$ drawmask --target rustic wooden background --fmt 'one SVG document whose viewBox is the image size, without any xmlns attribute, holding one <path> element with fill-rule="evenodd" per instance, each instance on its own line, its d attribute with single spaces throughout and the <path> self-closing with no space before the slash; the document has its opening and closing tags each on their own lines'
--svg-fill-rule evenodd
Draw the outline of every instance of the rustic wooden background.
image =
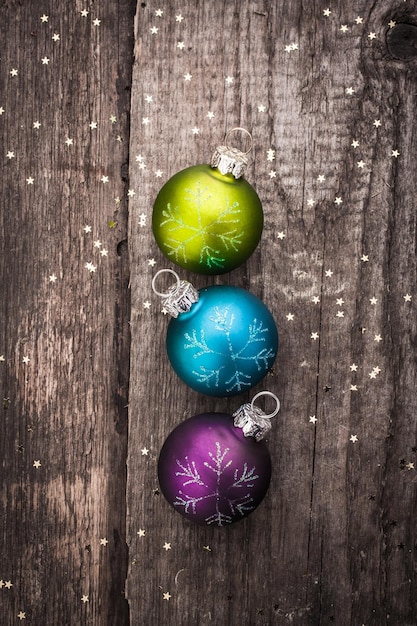
<svg viewBox="0 0 417 626">
<path fill-rule="evenodd" d="M 1 4 L 0 126 L 2 135 L 0 295 L 1 466 L 0 624 L 149 626 L 329 624 L 360 626 L 417 625 L 416 254 L 417 171 L 417 4 L 414 0 L 202 1 L 71 0 L 67 2 L 4 0 Z M 198 287 L 218 282 L 245 286 L 265 301 L 278 322 L 281 344 L 275 368 L 253 392 L 227 400 L 206 398 L 186 388 L 171 370 L 163 347 L 167 322 L 150 287 L 154 272 L 169 265 L 154 243 L 150 226 L 152 203 L 162 184 L 183 167 L 208 161 L 214 148 L 235 125 L 251 130 L 254 146 L 246 178 L 258 190 L 266 217 L 261 244 L 246 265 L 217 279 L 180 273 Z M 171 429 L 187 416 L 207 410 L 231 411 L 261 388 L 275 392 L 283 404 L 267 442 L 273 459 L 273 478 L 265 501 L 249 518 L 229 528 L 196 527 L 175 513 L 159 494 L 156 467 L 159 449 Z"/>
</svg>

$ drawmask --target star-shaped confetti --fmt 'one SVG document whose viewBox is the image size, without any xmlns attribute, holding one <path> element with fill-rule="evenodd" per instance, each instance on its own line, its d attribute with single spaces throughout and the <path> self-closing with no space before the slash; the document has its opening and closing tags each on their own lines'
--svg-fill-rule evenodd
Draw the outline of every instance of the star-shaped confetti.
<svg viewBox="0 0 417 626">
<path fill-rule="evenodd" d="M 144 537 L 146 533 L 147 532 L 143 529 L 139 529 L 137 532 L 137 535 L 140 537 Z"/>
</svg>

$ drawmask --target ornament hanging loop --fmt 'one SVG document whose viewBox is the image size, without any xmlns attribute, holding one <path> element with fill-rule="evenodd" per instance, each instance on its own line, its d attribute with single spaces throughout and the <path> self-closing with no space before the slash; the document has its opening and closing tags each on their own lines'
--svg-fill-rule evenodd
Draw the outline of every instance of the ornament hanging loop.
<svg viewBox="0 0 417 626">
<path fill-rule="evenodd" d="M 251 408 L 253 409 L 257 408 L 254 405 L 255 401 L 260 397 L 264 396 L 268 396 L 272 397 L 275 401 L 276 403 L 276 407 L 274 411 L 272 413 L 264 415 L 264 418 L 269 419 L 275 417 L 278 413 L 280 409 L 280 402 L 277 396 L 273 393 L 269 391 L 261 391 L 254 396 L 250 404 Z"/>
<path fill-rule="evenodd" d="M 242 127 L 234 127 L 227 132 L 224 140 L 225 144 L 228 148 L 231 148 L 228 143 L 228 139 L 233 132 L 237 132 L 239 131 L 243 133 L 247 136 L 248 136 L 250 141 L 249 148 L 246 152 L 241 151 L 245 156 L 249 154 L 252 150 L 253 146 L 253 139 L 251 133 L 246 129 Z"/>
<path fill-rule="evenodd" d="M 168 297 L 169 295 L 170 290 L 172 290 L 172 286 L 170 289 L 167 293 L 159 292 L 156 288 L 155 286 L 157 278 L 161 275 L 165 273 L 171 273 L 176 279 L 176 283 L 175 288 L 177 288 L 178 290 L 181 281 L 179 276 L 174 270 L 167 268 L 166 269 L 162 269 L 157 272 L 154 276 L 152 280 L 152 289 L 156 295 L 157 295 L 164 298 Z"/>
<path fill-rule="evenodd" d="M 198 301 L 199 297 L 198 292 L 189 281 L 181 280 L 179 276 L 174 270 L 168 268 L 157 271 L 152 280 L 152 288 L 155 294 L 163 298 L 163 310 L 170 314 L 172 317 L 177 318 L 180 313 L 188 312 L 193 304 Z M 170 273 L 175 277 L 176 283 L 170 287 L 166 293 L 160 292 L 155 288 L 156 280 L 162 273 Z"/>
<path fill-rule="evenodd" d="M 280 408 L 280 402 L 276 395 L 268 391 L 262 391 L 255 395 L 250 403 L 243 404 L 239 409 L 233 413 L 234 422 L 234 426 L 242 429 L 243 433 L 246 437 L 253 436 L 257 442 L 263 439 L 271 429 L 271 425 L 270 421 L 278 412 Z M 276 408 L 272 413 L 267 414 L 254 404 L 255 400 L 264 395 L 272 396 L 276 403 Z"/>
</svg>

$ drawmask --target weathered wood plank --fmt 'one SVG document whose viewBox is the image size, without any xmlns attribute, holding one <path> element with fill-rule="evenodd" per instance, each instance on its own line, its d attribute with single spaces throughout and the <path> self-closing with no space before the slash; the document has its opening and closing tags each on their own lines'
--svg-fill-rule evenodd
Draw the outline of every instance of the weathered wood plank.
<svg viewBox="0 0 417 626">
<path fill-rule="evenodd" d="M 2 3 L 1 124 L 4 156 L 0 289 L 0 369 L 3 410 L 0 454 L 2 458 L 0 604 L 5 625 L 24 619 L 37 624 L 200 624 L 416 624 L 415 572 L 416 338 L 415 293 L 416 276 L 415 65 L 412 28 L 396 29 L 392 22 L 417 23 L 416 3 L 334 3 L 327 14 L 325 3 L 219 2 L 134 3 L 123 0 L 99 6 L 45 4 L 41 12 L 30 3 Z M 280 396 L 283 408 L 268 441 L 275 467 L 269 494 L 259 509 L 243 522 L 228 529 L 195 528 L 176 515 L 159 495 L 156 473 L 157 454 L 168 432 L 185 417 L 206 410 L 232 410 L 251 394 L 226 401 L 206 398 L 187 389 L 175 376 L 164 353 L 166 321 L 149 286 L 154 272 L 167 264 L 157 249 L 150 230 L 151 204 L 163 182 L 183 167 L 207 160 L 228 129 L 239 124 L 253 131 L 255 156 L 246 175 L 262 199 L 266 220 L 262 243 L 245 266 L 221 278 L 188 277 L 198 287 L 215 282 L 242 285 L 265 299 L 280 327 L 281 348 L 275 369 L 256 390 L 267 387 Z M 125 499 L 129 360 L 129 311 L 132 335 L 127 503 Z M 136 13 L 131 138 L 128 133 L 134 8 Z M 125 525 L 126 515 L 129 562 L 127 604 L 124 594 L 127 560 Z M 128 283 L 131 266 L 132 304 L 130 312 Z M 127 228 L 127 196 L 131 221 Z"/>
<path fill-rule="evenodd" d="M 138 3 L 135 32 L 130 181 L 137 194 L 131 201 L 129 235 L 132 272 L 132 337 L 128 481 L 129 601 L 133 623 L 215 624 L 416 624 L 415 587 L 415 382 L 415 180 L 415 62 L 391 58 L 384 43 L 391 21 L 416 22 L 416 3 L 333 2 L 328 16 L 325 2 L 302 3 L 238 2 L 195 3 L 179 1 L 159 5 Z M 150 227 L 151 205 L 164 181 L 184 167 L 209 160 L 213 146 L 220 144 L 227 129 L 244 125 L 254 136 L 254 157 L 247 174 L 263 202 L 266 220 L 262 243 L 245 267 L 214 280 L 184 274 L 198 287 L 215 282 L 243 285 L 264 299 L 278 319 L 282 345 L 274 372 L 260 385 L 278 393 L 283 407 L 269 440 L 275 470 L 267 499 L 249 519 L 229 529 L 195 528 L 173 512 L 157 492 L 156 463 L 159 449 L 171 429 L 185 417 L 206 410 L 233 410 L 237 401 L 212 400 L 186 389 L 170 368 L 163 348 L 166 324 L 150 286 L 154 272 L 167 264 L 153 241 Z"/>
<path fill-rule="evenodd" d="M 0 118 L 2 141 L 0 287 L 0 369 L 2 408 L 0 447 L 2 484 L 1 497 L 0 622 L 6 626 L 25 619 L 32 624 L 128 624 L 128 609 L 124 596 L 127 555 L 125 537 L 125 465 L 127 438 L 127 404 L 129 343 L 127 286 L 128 276 L 127 248 L 117 244 L 126 237 L 128 133 L 134 4 L 128 0 L 112 1 L 98 6 L 76 3 L 2 1 L 1 5 L 2 56 Z M 100 180 L 108 175 L 108 185 Z"/>
</svg>

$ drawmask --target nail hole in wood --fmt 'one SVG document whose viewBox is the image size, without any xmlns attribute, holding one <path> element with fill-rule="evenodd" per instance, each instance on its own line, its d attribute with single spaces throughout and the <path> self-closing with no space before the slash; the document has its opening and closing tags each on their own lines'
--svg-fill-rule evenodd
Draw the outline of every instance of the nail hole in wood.
<svg viewBox="0 0 417 626">
<path fill-rule="evenodd" d="M 404 23 L 399 23 L 387 31 L 386 40 L 388 50 L 391 56 L 397 59 L 406 60 L 411 60 L 417 57 L 417 26 L 412 24 Z"/>
</svg>

